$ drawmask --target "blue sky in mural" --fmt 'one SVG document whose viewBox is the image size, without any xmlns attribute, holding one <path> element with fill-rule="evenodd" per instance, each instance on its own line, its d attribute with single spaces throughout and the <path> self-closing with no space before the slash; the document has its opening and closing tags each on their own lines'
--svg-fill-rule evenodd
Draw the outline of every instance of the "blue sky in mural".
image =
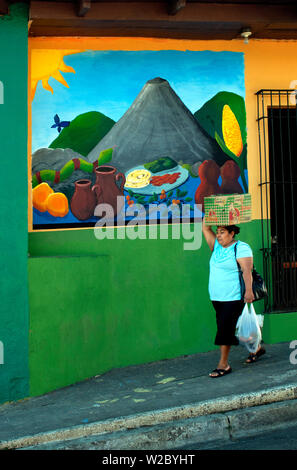
<svg viewBox="0 0 297 470">
<path fill-rule="evenodd" d="M 64 57 L 65 64 L 72 66 L 77 73 L 62 73 L 69 86 L 67 88 L 52 78 L 48 81 L 54 92 L 53 96 L 49 91 L 45 90 L 39 82 L 32 105 L 32 152 L 42 147 L 48 147 L 58 134 L 57 129 L 51 129 L 55 114 L 59 115 L 61 121 L 70 121 L 80 114 L 91 111 L 98 111 L 115 120 L 119 120 L 131 105 L 147 81 L 156 77 L 160 77 L 168 80 L 171 86 L 191 112 L 196 112 L 207 101 L 220 91 L 230 91 L 245 97 L 244 78 L 244 53 L 226 52 L 198 51 L 89 51 Z"/>
</svg>

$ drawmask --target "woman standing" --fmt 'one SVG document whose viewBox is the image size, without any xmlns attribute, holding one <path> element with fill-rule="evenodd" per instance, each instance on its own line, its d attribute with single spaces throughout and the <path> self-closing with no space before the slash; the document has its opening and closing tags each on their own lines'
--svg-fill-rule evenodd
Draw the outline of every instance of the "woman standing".
<svg viewBox="0 0 297 470">
<path fill-rule="evenodd" d="M 254 299 L 252 284 L 253 252 L 248 244 L 234 239 L 235 235 L 239 234 L 240 228 L 234 225 L 228 226 L 218 226 L 215 234 L 211 227 L 206 225 L 203 219 L 203 233 L 207 243 L 212 253 L 210 261 L 209 291 L 210 297 L 216 312 L 217 332 L 215 340 L 215 344 L 220 346 L 221 355 L 217 367 L 209 376 L 215 378 L 228 374 L 232 371 L 231 367 L 228 362 L 229 353 L 232 345 L 238 345 L 238 341 L 235 335 L 236 324 L 238 319 L 242 312 L 245 303 L 252 303 Z M 244 299 L 241 298 L 241 293 L 237 262 L 238 262 L 241 268 L 245 285 L 245 292 Z M 259 348 L 255 355 L 258 357 L 266 351 Z M 236 258 L 235 255 L 235 244 L 237 244 L 236 249 Z M 247 362 L 253 362 L 249 357 Z"/>
</svg>

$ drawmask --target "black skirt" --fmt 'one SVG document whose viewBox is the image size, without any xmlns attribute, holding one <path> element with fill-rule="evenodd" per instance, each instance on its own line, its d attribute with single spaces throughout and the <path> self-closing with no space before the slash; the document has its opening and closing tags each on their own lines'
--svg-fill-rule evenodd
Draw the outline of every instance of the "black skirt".
<svg viewBox="0 0 297 470">
<path fill-rule="evenodd" d="M 239 344 L 238 340 L 235 335 L 235 332 L 237 321 L 243 310 L 244 306 L 244 300 L 237 300 L 235 301 L 228 301 L 224 302 L 218 301 L 212 301 L 214 307 L 216 312 L 217 330 L 215 341 L 214 345 L 237 345 Z"/>
</svg>

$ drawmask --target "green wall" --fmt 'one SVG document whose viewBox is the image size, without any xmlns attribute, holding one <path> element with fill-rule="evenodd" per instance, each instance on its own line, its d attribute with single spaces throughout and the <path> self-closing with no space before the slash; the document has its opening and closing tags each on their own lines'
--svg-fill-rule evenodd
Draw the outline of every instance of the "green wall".
<svg viewBox="0 0 297 470">
<path fill-rule="evenodd" d="M 10 14 L 0 18 L 0 77 L 4 90 L 4 104 L 1 96 L 0 106 L 1 176 L 0 194 L 1 206 L 1 228 L 0 232 L 1 254 L 0 262 L 1 268 L 0 299 L 0 340 L 4 347 L 4 364 L 0 364 L 0 402 L 19 399 L 29 394 L 28 377 L 28 289 L 27 256 L 28 233 L 27 210 L 28 201 L 27 190 L 27 58 L 28 31 L 27 6 L 20 4 L 16 4 L 10 7 Z"/>
<path fill-rule="evenodd" d="M 207 250 L 183 251 L 183 240 L 96 240 L 93 230 L 74 231 L 30 234 L 29 284 L 30 306 L 30 358 L 31 394 L 35 395 L 103 372 L 111 368 L 168 358 L 212 348 L 213 319 L 210 315 L 210 304 L 207 294 L 207 279 L 204 275 L 209 255 Z M 40 374 L 48 376 L 41 380 Z"/>
<path fill-rule="evenodd" d="M 210 252 L 204 241 L 201 248 L 195 251 L 183 250 L 184 239 L 170 239 L 171 227 L 168 240 L 135 239 L 96 239 L 93 229 L 33 233 L 29 235 L 29 251 L 30 345 L 30 395 L 37 395 L 85 379 L 113 368 L 142 363 L 215 349 L 213 342 L 216 328 L 214 311 L 208 296 L 208 265 Z M 255 264 L 261 272 L 262 266 L 259 234 L 261 230 L 260 221 L 255 221 L 242 226 L 240 238 L 250 243 L 254 250 Z M 271 318 L 266 321 L 263 332 L 265 342 L 269 342 L 271 327 Z M 257 302 L 256 308 L 259 314 L 263 305 Z M 291 315 L 292 322 L 297 326 L 296 315 Z M 277 334 L 273 340 L 279 341 Z"/>
</svg>

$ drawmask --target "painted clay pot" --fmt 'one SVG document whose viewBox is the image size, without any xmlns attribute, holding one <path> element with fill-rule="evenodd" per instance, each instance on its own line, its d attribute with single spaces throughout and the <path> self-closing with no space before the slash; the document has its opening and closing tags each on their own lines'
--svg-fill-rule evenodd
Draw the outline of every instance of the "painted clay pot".
<svg viewBox="0 0 297 470">
<path fill-rule="evenodd" d="M 92 184 L 91 180 L 86 179 L 82 179 L 75 182 L 75 191 L 71 200 L 71 209 L 72 213 L 77 219 L 82 220 L 86 220 L 93 216 L 96 205 L 96 196 L 92 190 L 91 185 Z"/>
<path fill-rule="evenodd" d="M 220 169 L 216 162 L 212 160 L 206 160 L 199 166 L 198 173 L 201 181 L 196 191 L 195 196 L 195 204 L 202 204 L 202 211 L 204 211 L 204 197 L 205 197 L 220 193 L 220 187 L 218 183 L 218 179 L 220 175 Z"/>
<path fill-rule="evenodd" d="M 124 191 L 125 177 L 123 173 L 116 174 L 117 171 L 115 167 L 108 165 L 103 165 L 96 168 L 95 172 L 96 176 L 96 180 L 94 185 L 92 189 L 96 195 L 97 204 L 109 204 L 113 209 L 114 215 L 117 215 L 117 212 L 120 211 L 124 203 Z M 116 182 L 122 179 L 121 185 L 119 188 Z M 117 198 L 122 195 L 122 198 Z"/>
<path fill-rule="evenodd" d="M 236 162 L 232 160 L 228 160 L 220 169 L 221 177 L 222 177 L 221 192 L 224 194 L 232 194 L 237 193 L 242 194 L 243 190 L 238 180 L 241 174 L 240 169 Z"/>
</svg>

